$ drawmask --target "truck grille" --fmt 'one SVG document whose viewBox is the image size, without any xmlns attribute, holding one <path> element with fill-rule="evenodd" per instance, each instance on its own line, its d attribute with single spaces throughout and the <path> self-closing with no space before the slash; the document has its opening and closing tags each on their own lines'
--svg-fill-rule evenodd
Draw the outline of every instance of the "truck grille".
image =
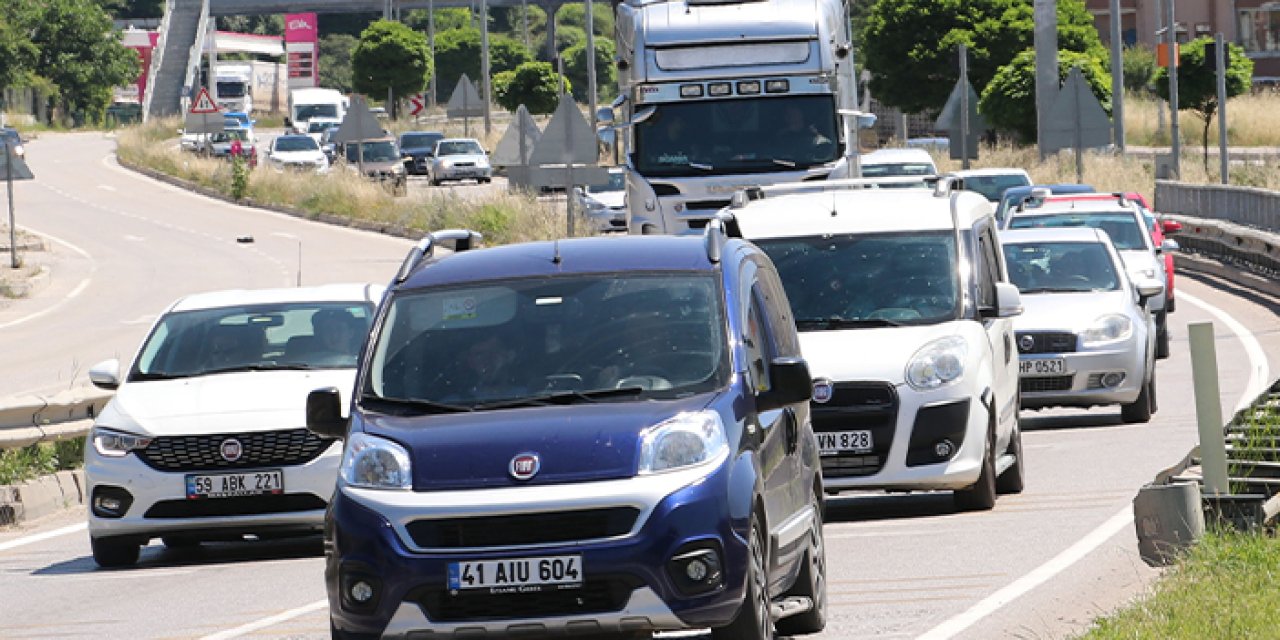
<svg viewBox="0 0 1280 640">
<path fill-rule="evenodd" d="M 1016 336 L 1019 353 L 1028 354 L 1057 353 L 1068 353 L 1076 351 L 1077 338 L 1074 333 L 1056 332 L 1018 332 Z M 1024 337 L 1029 337 L 1032 342 L 1030 347 L 1024 349 Z"/>
<path fill-rule="evenodd" d="M 260 432 L 190 436 L 165 436 L 154 438 L 148 447 L 138 452 L 139 459 L 157 471 L 193 471 L 231 469 L 271 466 L 289 466 L 306 464 L 329 448 L 334 440 L 321 438 L 303 427 L 298 429 Z M 237 440 L 241 445 L 241 455 L 236 461 L 228 461 L 222 455 L 222 444 L 229 439 Z"/>
<path fill-rule="evenodd" d="M 867 430 L 872 433 L 873 449 L 870 453 L 849 452 L 822 456 L 823 475 L 827 477 L 849 477 L 871 475 L 879 471 L 887 458 L 896 428 L 898 412 L 898 397 L 892 385 L 881 382 L 839 382 L 834 385 L 832 397 L 827 403 L 812 403 L 811 412 L 814 432 L 833 432 L 859 430 Z"/>
<path fill-rule="evenodd" d="M 608 508 L 527 514 L 415 520 L 405 527 L 418 547 L 437 549 L 515 546 L 558 543 L 607 538 L 623 535 L 631 531 L 641 511 L 633 507 L 614 507 Z"/>
<path fill-rule="evenodd" d="M 549 616 L 576 616 L 618 611 L 625 606 L 632 592 L 640 585 L 634 577 L 606 577 L 589 578 L 579 589 L 558 589 L 529 593 L 502 593 L 498 594 L 461 592 L 454 595 L 442 587 L 423 588 L 410 593 L 406 599 L 418 602 L 432 621 L 451 622 L 470 620 L 515 619 Z"/>
<path fill-rule="evenodd" d="M 1062 376 L 1026 377 L 1020 379 L 1020 388 L 1023 393 L 1048 392 L 1067 391 L 1071 390 L 1073 382 L 1073 375 L 1066 375 Z"/>
</svg>

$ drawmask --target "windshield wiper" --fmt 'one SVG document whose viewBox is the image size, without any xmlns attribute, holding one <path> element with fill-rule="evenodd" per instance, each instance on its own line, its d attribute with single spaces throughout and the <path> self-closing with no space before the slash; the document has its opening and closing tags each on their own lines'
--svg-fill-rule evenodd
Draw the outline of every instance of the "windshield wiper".
<svg viewBox="0 0 1280 640">
<path fill-rule="evenodd" d="M 131 381 L 157 381 L 181 379 L 191 377 L 192 374 L 181 374 L 159 373 L 136 373 L 131 379 Z"/>
<path fill-rule="evenodd" d="M 475 410 L 471 407 L 448 404 L 423 399 L 389 398 L 366 393 L 360 397 L 361 404 L 381 404 L 393 407 L 418 411 L 424 413 L 446 413 L 469 412 Z"/>
<path fill-rule="evenodd" d="M 812 329 L 834 329 L 902 326 L 903 322 L 884 318 L 842 318 L 835 317 L 824 319 L 796 319 L 797 328 Z"/>
<path fill-rule="evenodd" d="M 620 388 L 583 391 L 566 390 L 522 398 L 518 398 L 475 405 L 474 409 L 479 410 L 521 407 L 526 406 L 543 406 L 573 404 L 579 402 L 596 402 L 601 399 L 612 397 L 635 395 L 642 393 L 645 389 L 640 386 L 629 386 Z"/>
<path fill-rule="evenodd" d="M 1042 287 L 1038 288 L 1019 289 L 1021 293 L 1080 293 L 1093 291 L 1090 289 L 1055 287 Z"/>
</svg>

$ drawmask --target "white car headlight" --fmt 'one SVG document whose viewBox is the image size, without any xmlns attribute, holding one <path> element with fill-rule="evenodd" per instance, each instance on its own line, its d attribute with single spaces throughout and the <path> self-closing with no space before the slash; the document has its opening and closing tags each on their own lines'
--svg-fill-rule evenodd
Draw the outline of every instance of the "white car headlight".
<svg viewBox="0 0 1280 640">
<path fill-rule="evenodd" d="M 641 448 L 639 466 L 639 474 L 657 473 L 706 463 L 715 459 L 728 449 L 724 428 L 718 413 L 710 410 L 688 413 L 682 413 L 645 430 L 641 435 Z"/>
<path fill-rule="evenodd" d="M 1108 314 L 1099 317 L 1086 329 L 1080 335 L 1083 347 L 1093 347 L 1118 341 L 1126 340 L 1132 336 L 1133 330 L 1133 324 L 1130 318 L 1121 314 Z"/>
<path fill-rule="evenodd" d="M 92 432 L 92 442 L 95 449 L 100 455 L 107 457 L 122 457 L 135 450 L 145 449 L 151 442 L 152 438 L 95 427 Z"/>
<path fill-rule="evenodd" d="M 911 387 L 918 390 L 929 390 L 938 388 L 954 382 L 962 378 L 968 351 L 967 342 L 960 336 L 948 336 L 928 343 L 913 355 L 906 368 L 906 378 Z"/>
<path fill-rule="evenodd" d="M 356 431 L 348 437 L 341 464 L 340 474 L 343 481 L 350 486 L 363 488 L 408 490 L 412 488 L 412 482 L 410 458 L 405 448 L 390 440 Z"/>
</svg>

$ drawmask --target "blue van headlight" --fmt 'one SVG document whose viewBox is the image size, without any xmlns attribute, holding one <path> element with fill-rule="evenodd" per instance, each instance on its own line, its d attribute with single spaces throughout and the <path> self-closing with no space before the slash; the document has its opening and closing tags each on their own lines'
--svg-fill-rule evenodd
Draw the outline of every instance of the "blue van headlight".
<svg viewBox="0 0 1280 640">
<path fill-rule="evenodd" d="M 340 474 L 343 481 L 349 486 L 376 489 L 396 489 L 407 490 L 412 488 L 412 482 L 410 458 L 405 448 L 393 441 L 361 432 L 356 432 L 349 435 L 341 465 Z"/>
<path fill-rule="evenodd" d="M 728 448 L 724 427 L 719 414 L 713 411 L 700 411 L 679 414 L 644 431 L 641 435 L 641 448 L 639 470 L 641 474 L 657 473 L 702 464 L 715 459 Z"/>
</svg>

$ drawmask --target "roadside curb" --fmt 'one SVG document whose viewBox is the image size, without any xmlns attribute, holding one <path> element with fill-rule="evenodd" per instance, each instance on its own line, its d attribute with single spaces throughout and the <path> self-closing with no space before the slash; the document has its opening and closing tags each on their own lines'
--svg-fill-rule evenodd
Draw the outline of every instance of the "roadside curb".
<svg viewBox="0 0 1280 640">
<path fill-rule="evenodd" d="M 85 485 L 83 470 L 71 470 L 43 476 L 18 485 L 0 486 L 0 526 L 10 526 L 45 516 L 67 508 L 86 504 Z"/>
<path fill-rule="evenodd" d="M 275 205 L 257 202 L 250 198 L 236 199 L 217 190 L 143 166 L 133 163 L 115 155 L 115 159 L 120 166 L 155 180 L 211 198 L 235 205 L 255 208 L 334 225 L 414 240 L 420 239 L 425 233 L 406 228 L 402 225 L 389 223 L 354 219 L 331 214 L 310 212 L 284 205 Z"/>
</svg>

